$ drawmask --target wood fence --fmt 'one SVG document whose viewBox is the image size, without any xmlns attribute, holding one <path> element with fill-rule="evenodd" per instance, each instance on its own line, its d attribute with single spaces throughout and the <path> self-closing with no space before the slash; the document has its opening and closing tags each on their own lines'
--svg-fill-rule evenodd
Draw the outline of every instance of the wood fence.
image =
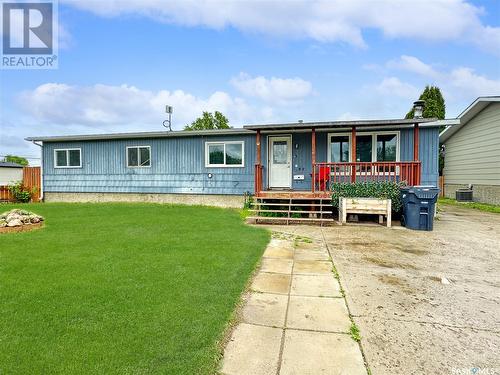
<svg viewBox="0 0 500 375">
<path fill-rule="evenodd" d="M 23 167 L 23 178 L 22 182 L 24 187 L 29 190 L 33 192 L 32 197 L 32 202 L 39 202 L 41 198 L 41 172 L 40 167 Z M 0 201 L 14 201 L 14 198 L 8 188 L 8 186 L 0 186 Z"/>
<path fill-rule="evenodd" d="M 444 197 L 444 176 L 439 176 L 439 188 L 440 190 L 439 195 L 440 197 Z"/>
</svg>

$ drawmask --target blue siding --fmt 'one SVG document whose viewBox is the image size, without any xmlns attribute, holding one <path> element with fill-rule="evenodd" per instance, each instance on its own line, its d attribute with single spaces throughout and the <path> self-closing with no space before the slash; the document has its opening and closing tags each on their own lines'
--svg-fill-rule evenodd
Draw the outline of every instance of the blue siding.
<svg viewBox="0 0 500 375">
<path fill-rule="evenodd" d="M 44 189 L 48 192 L 119 192 L 142 193 L 187 193 L 210 194 L 242 194 L 247 191 L 253 192 L 253 171 L 255 160 L 255 135 L 233 135 L 229 136 L 202 136 L 127 140 L 117 140 L 51 143 L 44 143 Z M 244 141 L 245 158 L 243 167 L 205 168 L 205 141 Z M 67 169 L 54 167 L 53 153 L 55 148 L 76 148 L 82 148 L 82 168 Z M 151 145 L 151 168 L 127 168 L 126 163 L 126 146 Z M 210 179 L 208 173 L 213 174 Z"/>
<path fill-rule="evenodd" d="M 176 137 L 166 138 L 45 143 L 43 148 L 44 156 L 44 191 L 49 192 L 95 192 L 159 193 L 228 194 L 242 194 L 248 191 L 254 192 L 255 135 L 233 135 L 215 136 Z M 212 168 L 205 168 L 205 145 L 206 141 L 244 141 L 245 156 L 244 167 Z M 309 190 L 311 186 L 311 133 L 292 133 L 292 175 L 304 174 L 305 180 L 292 180 L 292 189 L 297 190 Z M 437 128 L 420 128 L 420 159 L 422 163 L 422 184 L 437 185 L 438 179 L 438 158 L 439 140 Z M 82 148 L 82 168 L 68 169 L 57 169 L 53 167 L 54 158 L 53 153 L 55 148 L 76 148 Z M 151 145 L 151 168 L 126 168 L 126 146 Z M 413 160 L 413 129 L 400 129 L 400 161 Z M 327 161 L 327 132 L 317 132 L 317 143 L 316 161 Z M 265 188 L 267 186 L 268 136 L 263 134 L 261 142 L 261 157 L 264 168 L 263 175 Z M 210 172 L 213 178 L 207 177 Z"/>
</svg>

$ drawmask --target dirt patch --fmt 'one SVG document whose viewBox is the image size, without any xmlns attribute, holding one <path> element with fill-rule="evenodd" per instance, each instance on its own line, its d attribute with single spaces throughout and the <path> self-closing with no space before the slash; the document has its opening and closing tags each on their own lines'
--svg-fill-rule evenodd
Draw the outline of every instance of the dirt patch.
<svg viewBox="0 0 500 375">
<path fill-rule="evenodd" d="M 4 227 L 0 228 L 0 234 L 5 233 L 10 233 L 25 232 L 34 230 L 39 229 L 43 227 L 43 223 L 37 223 L 33 224 L 25 225 L 13 227 Z"/>
<path fill-rule="evenodd" d="M 364 257 L 364 261 L 365 260 L 373 264 L 375 264 L 381 267 L 388 268 L 395 268 L 408 269 L 417 270 L 418 269 L 415 265 L 406 263 L 396 262 L 387 260 L 383 260 L 379 258 L 371 257 Z"/>
</svg>

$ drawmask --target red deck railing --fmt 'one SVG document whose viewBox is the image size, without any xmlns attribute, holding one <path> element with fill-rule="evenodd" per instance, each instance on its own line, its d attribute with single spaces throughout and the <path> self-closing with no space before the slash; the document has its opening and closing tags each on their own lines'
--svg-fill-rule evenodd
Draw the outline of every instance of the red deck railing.
<svg viewBox="0 0 500 375">
<path fill-rule="evenodd" d="M 312 180 L 315 182 L 312 185 L 313 192 L 318 191 L 329 191 L 332 183 L 343 182 L 348 182 L 352 183 L 356 182 L 377 181 L 393 181 L 395 182 L 404 181 L 409 185 L 419 185 L 421 178 L 421 161 L 410 161 L 408 162 L 360 162 L 338 163 L 315 163 L 313 166 Z"/>
</svg>

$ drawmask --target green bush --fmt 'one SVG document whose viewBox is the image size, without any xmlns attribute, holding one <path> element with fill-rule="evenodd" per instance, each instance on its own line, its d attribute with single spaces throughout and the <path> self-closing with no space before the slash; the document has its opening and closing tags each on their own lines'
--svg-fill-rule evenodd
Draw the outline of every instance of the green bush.
<svg viewBox="0 0 500 375">
<path fill-rule="evenodd" d="M 373 181 L 368 182 L 344 183 L 332 183 L 332 205 L 338 208 L 339 200 L 340 197 L 353 198 L 372 198 L 391 199 L 392 207 L 392 212 L 400 212 L 402 207 L 400 196 L 400 188 L 406 186 L 406 182 Z"/>
<path fill-rule="evenodd" d="M 33 191 L 28 190 L 22 183 L 21 181 L 10 184 L 8 187 L 9 191 L 11 192 L 14 197 L 15 200 L 19 202 L 26 203 L 30 201 L 33 193 Z"/>
</svg>

